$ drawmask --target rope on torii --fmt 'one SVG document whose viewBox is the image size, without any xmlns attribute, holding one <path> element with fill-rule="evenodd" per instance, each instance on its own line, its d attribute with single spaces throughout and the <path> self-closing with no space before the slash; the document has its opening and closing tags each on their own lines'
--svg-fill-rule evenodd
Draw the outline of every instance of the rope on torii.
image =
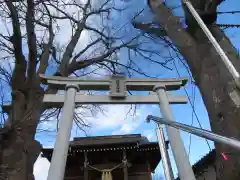
<svg viewBox="0 0 240 180">
<path fill-rule="evenodd" d="M 121 166 L 123 163 L 122 163 L 120 164 L 119 164 L 116 166 L 110 169 L 102 169 L 102 170 L 90 165 L 86 166 L 92 169 L 102 173 L 101 180 L 112 180 L 112 171 L 113 171 Z"/>
<path fill-rule="evenodd" d="M 120 168 L 122 166 L 128 166 L 129 168 L 130 164 L 131 163 L 129 163 L 125 160 L 123 160 L 123 162 L 117 165 L 110 169 L 100 169 L 95 167 L 88 164 L 87 163 L 87 167 L 92 169 L 94 170 L 102 173 L 101 180 L 113 180 L 112 176 L 112 172 L 118 168 Z"/>
</svg>

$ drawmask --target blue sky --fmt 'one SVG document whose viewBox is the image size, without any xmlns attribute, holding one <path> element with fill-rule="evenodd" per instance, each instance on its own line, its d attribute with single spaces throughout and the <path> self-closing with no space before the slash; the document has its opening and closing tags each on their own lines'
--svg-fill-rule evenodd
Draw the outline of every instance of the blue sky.
<svg viewBox="0 0 240 180">
<path fill-rule="evenodd" d="M 125 120 L 125 115 L 129 107 L 117 105 L 115 106 L 105 106 L 104 108 L 108 109 L 106 115 L 99 114 L 95 117 L 89 119 L 93 126 L 88 132 L 90 136 L 106 135 L 119 134 L 140 133 L 148 138 L 152 141 L 156 141 L 155 127 L 154 123 L 146 124 L 145 121 L 146 116 L 150 114 L 158 116 L 161 116 L 159 108 L 157 105 L 144 105 L 138 106 L 135 117 L 128 116 Z M 193 91 L 195 91 L 195 110 L 203 128 L 210 129 L 208 116 L 198 89 L 194 87 L 191 83 L 187 83 L 186 88 L 191 100 L 193 100 Z M 199 126 L 193 113 L 189 103 L 185 105 L 173 105 L 172 108 L 176 121 L 191 125 L 193 119 L 193 125 L 198 127 Z M 192 135 L 191 152 L 189 156 L 191 164 L 193 164 L 210 151 L 204 139 L 193 136 Z M 148 65 L 143 60 L 139 59 L 139 66 L 147 68 L 147 72 L 151 75 L 157 75 L 160 77 L 179 77 L 175 68 L 173 63 L 168 65 L 173 68 L 172 71 L 152 65 Z M 45 158 L 39 158 L 35 166 L 36 180 L 45 180 L 49 164 Z M 40 141 L 45 147 L 53 147 L 55 140 L 56 132 L 43 132 L 36 135 L 36 139 Z M 240 48 L 240 29 L 233 28 L 226 30 L 227 35 L 238 49 Z M 237 24 L 240 17 L 240 14 L 219 15 L 218 23 L 229 24 Z M 239 9 L 239 0 L 228 0 L 223 3 L 219 9 L 219 11 L 227 11 Z M 129 17 L 132 17 L 133 12 L 135 12 L 145 6 L 145 1 L 141 1 L 144 3 L 139 3 L 140 1 L 134 4 L 134 11 L 128 11 L 128 14 L 120 17 L 119 25 L 129 21 Z M 176 65 L 181 77 L 188 76 L 187 70 L 180 62 L 176 61 Z M 189 133 L 181 133 L 187 152 L 189 148 Z M 151 15 L 146 7 L 146 11 L 138 18 L 145 21 L 151 20 Z M 72 137 L 79 136 L 84 136 L 85 134 L 81 132 L 74 126 L 72 130 Z M 180 4 L 178 0 L 170 0 L 166 3 L 172 7 Z M 56 126 L 55 122 L 52 123 L 40 125 L 49 127 L 54 130 Z M 172 154 L 170 154 L 175 176 L 177 172 L 173 159 Z M 181 7 L 175 10 L 176 15 L 182 15 Z M 163 170 L 160 164 L 158 168 L 158 173 L 163 174 Z M 175 93 L 184 95 L 185 91 L 183 89 Z M 120 55 L 123 60 L 126 55 L 123 51 Z M 132 32 L 134 29 L 128 29 L 128 33 Z M 211 148 L 213 148 L 213 144 L 211 143 Z M 160 47 L 154 47 L 159 49 Z M 140 75 L 134 75 L 137 77 Z"/>
</svg>

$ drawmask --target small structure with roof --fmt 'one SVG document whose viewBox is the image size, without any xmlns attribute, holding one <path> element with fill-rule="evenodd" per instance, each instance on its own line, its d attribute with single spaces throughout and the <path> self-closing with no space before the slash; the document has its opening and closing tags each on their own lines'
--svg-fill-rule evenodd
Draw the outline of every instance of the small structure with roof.
<svg viewBox="0 0 240 180">
<path fill-rule="evenodd" d="M 70 142 L 65 173 L 65 180 L 75 180 L 113 180 L 151 180 L 151 173 L 155 170 L 161 159 L 161 157 L 158 146 L 158 142 L 149 142 L 147 138 L 142 136 L 139 134 L 133 134 L 129 135 L 124 135 L 102 136 L 92 137 L 74 138 L 74 140 Z M 53 150 L 54 149 L 43 149 L 43 156 L 47 158 L 50 162 Z"/>
<path fill-rule="evenodd" d="M 216 151 L 215 149 L 211 151 L 206 155 L 198 161 L 192 166 L 194 173 L 196 177 L 196 180 L 215 180 L 217 179 L 216 174 Z M 180 178 L 179 177 L 174 180 L 180 180 Z"/>
</svg>

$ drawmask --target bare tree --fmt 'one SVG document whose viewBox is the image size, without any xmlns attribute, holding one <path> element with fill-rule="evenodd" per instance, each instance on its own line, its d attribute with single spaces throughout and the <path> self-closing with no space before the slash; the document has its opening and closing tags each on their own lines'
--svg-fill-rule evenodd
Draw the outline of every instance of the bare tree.
<svg viewBox="0 0 240 180">
<path fill-rule="evenodd" d="M 158 3 L 161 1 L 154 1 L 158 4 L 152 4 L 151 8 L 156 16 L 154 21 L 159 23 L 158 31 L 155 28 L 154 32 L 165 32 L 165 34 L 161 35 L 150 32 L 153 28 L 147 24 L 139 23 L 135 22 L 134 25 L 137 28 L 149 33 L 164 40 L 163 35 L 169 37 L 170 41 L 168 43 L 169 46 L 174 49 L 177 54 L 181 54 L 184 58 L 190 69 L 196 83 L 200 90 L 204 102 L 208 112 L 212 131 L 213 131 L 219 134 L 240 139 L 240 130 L 239 116 L 240 112 L 238 103 L 236 100 L 235 95 L 239 91 L 236 86 L 232 77 L 218 55 L 215 50 L 186 7 L 183 6 L 185 14 L 186 24 L 189 26 L 185 29 L 180 21 L 179 17 L 174 16 L 171 9 L 167 8 L 166 5 Z M 240 73 L 240 63 L 237 51 L 228 38 L 216 23 L 217 13 L 217 6 L 224 2 L 221 0 L 190 0 L 209 28 L 212 33 L 226 53 L 235 67 Z M 217 172 L 217 179 L 222 180 L 235 180 L 240 179 L 240 153 L 233 149 L 220 144 L 216 143 L 217 162 L 216 166 Z M 224 161 L 221 155 L 222 151 L 229 155 L 229 161 Z"/>
<path fill-rule="evenodd" d="M 160 60 L 154 60 L 153 57 L 160 56 L 159 52 L 145 48 L 146 41 L 142 33 L 117 33 L 121 28 L 112 23 L 114 17 L 128 8 L 124 2 L 117 3 L 113 0 L 95 1 L 87 0 L 78 2 L 74 0 L 34 0 L 18 1 L 4 0 L 0 2 L 0 12 L 1 22 L 0 37 L 1 65 L 0 69 L 1 85 L 2 89 L 1 94 L 1 100 L 4 104 L 11 103 L 11 105 L 6 107 L 9 116 L 1 118 L 2 124 L 0 131 L 1 143 L 0 176 L 2 179 L 19 180 L 33 179 L 33 165 L 41 150 L 41 144 L 34 139 L 39 122 L 49 120 L 51 116 L 59 117 L 60 109 L 53 109 L 49 110 L 43 107 L 42 101 L 44 93 L 58 93 L 54 87 L 41 85 L 39 74 L 51 74 L 57 76 L 86 76 L 102 70 L 106 73 L 113 74 L 121 67 L 125 69 L 130 77 L 133 73 L 138 73 L 145 76 L 148 76 L 133 58 L 136 54 L 149 62 L 166 67 L 166 63 L 172 59 L 170 58 L 163 62 Z M 77 112 L 74 117 L 76 124 L 82 129 L 88 126 L 87 122 L 82 118 L 86 115 Z M 120 50 L 126 51 L 128 55 L 128 61 L 124 62 L 120 61 L 119 54 Z M 92 113 L 101 110 L 98 106 L 82 106 L 78 107 L 87 109 Z M 70 32 L 70 37 L 65 31 Z M 87 40 L 82 37 L 88 36 Z"/>
</svg>

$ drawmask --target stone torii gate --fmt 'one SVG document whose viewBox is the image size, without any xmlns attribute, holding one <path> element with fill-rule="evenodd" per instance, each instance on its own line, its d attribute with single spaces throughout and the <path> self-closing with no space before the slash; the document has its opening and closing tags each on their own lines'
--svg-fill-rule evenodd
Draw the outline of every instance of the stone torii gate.
<svg viewBox="0 0 240 180">
<path fill-rule="evenodd" d="M 165 91 L 177 90 L 186 84 L 187 80 L 186 78 L 178 79 L 132 79 L 127 78 L 121 75 L 115 75 L 102 79 L 92 79 L 69 77 L 61 77 L 40 75 L 42 83 L 47 85 L 51 85 L 60 90 L 65 90 L 65 94 L 46 94 L 43 100 L 44 106 L 49 108 L 54 107 L 63 107 L 63 112 L 60 121 L 59 128 L 48 174 L 48 180 L 63 180 L 64 178 L 65 168 L 66 164 L 72 125 L 75 106 L 75 104 L 160 104 L 160 109 L 163 116 L 168 120 L 175 121 L 169 104 L 183 104 L 187 103 L 187 98 L 184 96 L 178 96 L 169 94 Z M 186 152 L 178 130 L 171 127 L 167 127 L 168 138 L 171 146 L 178 170 L 180 178 L 186 180 L 195 180 L 195 178 Z M 76 92 L 82 90 L 109 91 L 109 95 L 86 95 Z M 148 95 L 128 95 L 127 90 L 142 91 L 152 91 L 156 92 Z"/>
</svg>

